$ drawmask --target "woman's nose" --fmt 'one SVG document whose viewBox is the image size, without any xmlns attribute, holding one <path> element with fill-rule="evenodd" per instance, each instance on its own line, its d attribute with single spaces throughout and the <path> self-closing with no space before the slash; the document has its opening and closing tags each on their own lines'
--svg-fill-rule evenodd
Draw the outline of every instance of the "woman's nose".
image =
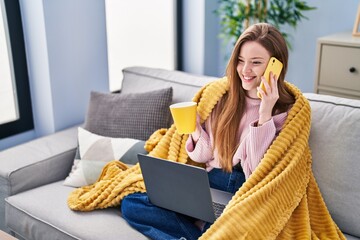
<svg viewBox="0 0 360 240">
<path fill-rule="evenodd" d="M 246 63 L 245 63 L 243 67 L 243 71 L 244 73 L 248 73 L 251 72 L 251 68 L 250 64 Z"/>
</svg>

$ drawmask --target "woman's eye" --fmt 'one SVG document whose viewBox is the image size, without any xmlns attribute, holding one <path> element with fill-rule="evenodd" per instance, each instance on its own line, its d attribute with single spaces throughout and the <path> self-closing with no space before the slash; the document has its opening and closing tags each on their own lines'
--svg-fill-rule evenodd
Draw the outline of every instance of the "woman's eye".
<svg viewBox="0 0 360 240">
<path fill-rule="evenodd" d="M 240 63 L 243 63 L 244 61 L 242 59 L 238 59 L 239 64 Z"/>
<path fill-rule="evenodd" d="M 259 65 L 263 62 L 258 61 L 254 61 L 253 64 L 255 65 Z"/>
</svg>

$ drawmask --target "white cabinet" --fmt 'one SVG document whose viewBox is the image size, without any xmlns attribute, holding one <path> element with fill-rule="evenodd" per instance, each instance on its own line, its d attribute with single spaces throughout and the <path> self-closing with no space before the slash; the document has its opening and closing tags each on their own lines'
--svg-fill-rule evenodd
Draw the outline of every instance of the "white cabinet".
<svg viewBox="0 0 360 240">
<path fill-rule="evenodd" d="M 317 42 L 317 60 L 315 86 L 315 92 L 318 93 L 344 97 L 358 99 L 360 99 L 360 37 L 353 37 L 350 32 L 348 33 L 341 33 L 329 36 L 319 38 Z"/>
</svg>

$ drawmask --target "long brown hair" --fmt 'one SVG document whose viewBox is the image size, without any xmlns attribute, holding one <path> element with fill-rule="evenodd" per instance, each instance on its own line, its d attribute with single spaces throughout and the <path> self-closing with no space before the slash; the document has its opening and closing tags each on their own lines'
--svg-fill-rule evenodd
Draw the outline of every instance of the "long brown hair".
<svg viewBox="0 0 360 240">
<path fill-rule="evenodd" d="M 277 29 L 271 25 L 266 23 L 259 23 L 251 26 L 244 31 L 239 38 L 236 43 L 226 69 L 226 74 L 229 84 L 229 90 L 218 103 L 217 112 L 213 114 L 214 118 L 212 122 L 212 127 L 214 139 L 214 147 L 217 151 L 221 166 L 225 171 L 232 172 L 232 158 L 238 146 L 238 140 L 236 134 L 238 130 L 239 124 L 245 110 L 245 101 L 246 91 L 242 88 L 241 80 L 237 72 L 238 57 L 242 46 L 245 42 L 252 41 L 258 42 L 267 50 L 270 55 L 280 60 L 283 64 L 283 68 L 278 80 L 279 98 L 273 109 L 273 113 L 280 113 L 288 110 L 289 106 L 294 103 L 294 97 L 290 94 L 285 86 L 284 80 L 288 65 L 288 51 L 285 39 Z"/>
</svg>

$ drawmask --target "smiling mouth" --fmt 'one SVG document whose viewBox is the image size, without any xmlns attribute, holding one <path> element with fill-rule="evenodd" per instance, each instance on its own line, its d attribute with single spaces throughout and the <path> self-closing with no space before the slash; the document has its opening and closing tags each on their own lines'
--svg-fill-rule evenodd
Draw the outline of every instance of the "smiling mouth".
<svg viewBox="0 0 360 240">
<path fill-rule="evenodd" d="M 255 79 L 256 77 L 257 76 L 248 77 L 250 76 L 245 77 L 247 76 L 243 76 L 243 81 L 248 82 L 249 82 Z"/>
</svg>

